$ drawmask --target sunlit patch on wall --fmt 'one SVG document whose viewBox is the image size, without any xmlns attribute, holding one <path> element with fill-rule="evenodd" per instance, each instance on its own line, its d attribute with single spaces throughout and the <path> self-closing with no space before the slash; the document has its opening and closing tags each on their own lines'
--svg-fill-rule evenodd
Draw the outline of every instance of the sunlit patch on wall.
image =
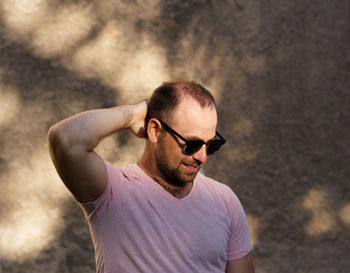
<svg viewBox="0 0 350 273">
<path fill-rule="evenodd" d="M 92 6 L 70 5 L 63 5 L 62 8 L 57 9 L 53 14 L 46 14 L 47 18 L 33 31 L 32 40 L 31 44 L 36 54 L 42 57 L 53 57 L 65 53 L 69 53 L 70 49 L 89 34 L 95 22 L 95 18 L 92 10 Z"/>
<path fill-rule="evenodd" d="M 0 126 L 3 125 L 10 123 L 17 114 L 20 108 L 20 102 L 16 91 L 13 87 L 6 85 L 0 83 L 0 99 L 1 103 L 0 112 Z"/>
<path fill-rule="evenodd" d="M 68 51 L 89 33 L 95 21 L 92 10 L 92 6 L 86 6 L 75 4 L 67 4 L 63 5 L 59 8 L 50 6 L 50 1 L 42 1 L 38 0 L 34 1 L 15 0 L 13 1 L 4 1 L 1 7 L 7 32 L 7 35 L 10 39 L 25 42 L 28 47 L 32 48 L 35 54 L 41 57 L 55 57 Z"/>
<path fill-rule="evenodd" d="M 59 179 L 49 158 L 48 151 L 43 149 L 39 149 L 27 162 L 16 162 L 16 164 L 9 163 L 10 169 L 1 174 L 0 178 L 2 190 L 2 200 L 0 230 L 0 256 L 8 260 L 23 260 L 32 258 L 36 256 L 43 250 L 49 246 L 51 242 L 57 238 L 64 226 L 62 218 L 63 210 L 63 203 L 68 200 L 69 196 L 62 183 Z"/>
<path fill-rule="evenodd" d="M 109 85 L 113 85 L 114 79 L 119 77 L 118 76 L 117 70 L 123 66 L 123 60 L 118 60 L 118 53 L 123 49 L 120 41 L 122 38 L 122 31 L 116 22 L 112 21 L 107 24 L 100 31 L 96 37 L 80 47 L 75 51 L 73 55 L 63 59 L 65 66 L 77 73 L 81 76 L 87 78 L 100 78 Z"/>
<path fill-rule="evenodd" d="M 302 204 L 303 208 L 311 212 L 312 216 L 310 220 L 305 224 L 305 232 L 311 236 L 318 236 L 330 231 L 336 224 L 336 218 L 331 212 L 330 204 L 329 199 L 327 194 L 324 190 L 316 189 L 311 189 L 306 195 L 303 200 Z"/>
<path fill-rule="evenodd" d="M 306 224 L 305 229 L 308 234 L 314 236 L 320 235 L 325 233 L 329 231 L 335 226 L 336 222 L 335 218 L 330 212 L 324 211 L 316 211 L 313 215 L 310 221 Z"/>
<path fill-rule="evenodd" d="M 0 227 L 0 255 L 8 260 L 22 260 L 35 257 L 37 255 L 54 240 L 59 229 L 62 224 L 61 217 L 61 212 L 59 208 L 48 208 L 47 204 L 39 203 L 34 199 L 23 196 L 19 196 L 24 199 L 24 207 L 9 210 L 9 215 L 5 217 L 6 221 L 2 220 Z"/>
<path fill-rule="evenodd" d="M 65 64 L 83 77 L 92 78 L 99 78 L 102 82 L 111 87 L 115 88 L 119 91 L 118 104 L 135 102 L 144 98 L 147 98 L 156 87 L 169 78 L 166 65 L 165 52 L 161 47 L 157 46 L 145 37 L 141 37 L 136 41 L 126 35 L 127 31 L 126 26 L 118 24 L 114 21 L 107 24 L 95 39 L 79 49 L 73 57 L 65 60 Z"/>
<path fill-rule="evenodd" d="M 9 36 L 13 39 L 18 39 L 25 40 L 29 38 L 32 31 L 36 29 L 43 22 L 46 17 L 48 9 L 48 1 L 44 0 L 36 0 L 32 1 L 24 0 L 2 0 L 0 5 L 2 12 L 3 22 L 7 30 Z"/>
<path fill-rule="evenodd" d="M 257 246 L 256 245 L 259 239 L 259 222 L 258 218 L 251 214 L 247 214 L 248 225 L 249 225 L 250 236 L 253 246 Z"/>
<path fill-rule="evenodd" d="M 316 211 L 321 209 L 327 206 L 328 205 L 327 194 L 325 191 L 316 189 L 311 189 L 304 198 L 303 202 L 303 206 L 304 208 L 312 211 Z"/>
<path fill-rule="evenodd" d="M 154 89 L 160 85 L 164 81 L 168 80 L 169 78 L 166 65 L 165 52 L 161 47 L 146 42 L 143 46 L 133 54 L 127 57 L 124 69 L 119 71 L 120 75 L 118 83 L 121 92 L 120 95 L 122 100 L 126 102 L 135 101 L 149 97 Z"/>
<path fill-rule="evenodd" d="M 118 151 L 118 146 L 116 142 L 115 141 L 115 137 L 116 136 L 112 135 L 105 138 L 100 141 L 98 145 L 94 150 L 95 152 L 103 158 L 106 159 L 110 158 L 113 154 L 114 153 L 118 153 L 121 151 Z"/>
<path fill-rule="evenodd" d="M 341 209 L 339 213 L 339 217 L 342 222 L 347 225 L 350 226 L 350 203 L 347 204 L 343 207 Z"/>
</svg>

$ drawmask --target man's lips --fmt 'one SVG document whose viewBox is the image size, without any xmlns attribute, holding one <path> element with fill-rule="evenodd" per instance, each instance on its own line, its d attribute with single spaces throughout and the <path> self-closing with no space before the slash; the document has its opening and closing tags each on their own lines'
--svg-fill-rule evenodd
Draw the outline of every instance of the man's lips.
<svg viewBox="0 0 350 273">
<path fill-rule="evenodd" d="M 195 164 L 192 164 L 182 163 L 186 170 L 190 172 L 197 172 L 199 168 L 199 165 Z"/>
</svg>

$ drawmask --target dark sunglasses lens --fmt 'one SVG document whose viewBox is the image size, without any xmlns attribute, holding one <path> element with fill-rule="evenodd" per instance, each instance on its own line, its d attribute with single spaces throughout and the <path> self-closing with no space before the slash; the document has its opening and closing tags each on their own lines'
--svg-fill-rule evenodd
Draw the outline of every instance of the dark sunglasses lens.
<svg viewBox="0 0 350 273">
<path fill-rule="evenodd" d="M 191 155 L 197 152 L 202 146 L 202 145 L 206 143 L 200 140 L 189 140 L 191 141 L 187 141 L 186 146 L 184 151 L 187 155 Z"/>
<path fill-rule="evenodd" d="M 221 146 L 226 142 L 220 139 L 216 139 L 218 140 L 214 140 L 210 141 L 207 149 L 207 154 L 210 155 L 214 153 L 219 150 Z"/>
</svg>

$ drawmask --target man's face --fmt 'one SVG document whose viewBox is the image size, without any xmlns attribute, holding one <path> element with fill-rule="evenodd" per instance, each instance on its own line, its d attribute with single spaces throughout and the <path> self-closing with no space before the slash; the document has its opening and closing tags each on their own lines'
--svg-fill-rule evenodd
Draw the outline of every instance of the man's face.
<svg viewBox="0 0 350 273">
<path fill-rule="evenodd" d="M 191 155 L 184 155 L 182 147 L 184 143 L 181 139 L 163 130 L 158 140 L 156 151 L 157 166 L 161 174 L 164 178 L 166 182 L 175 186 L 184 186 L 188 183 L 192 182 L 196 176 L 200 168 L 207 161 L 206 147 L 204 144 L 199 151 Z M 186 97 L 180 104 L 175 111 L 174 115 L 171 120 L 167 120 L 165 121 L 169 126 L 188 140 L 195 139 L 199 139 L 205 141 L 211 140 L 215 137 L 215 133 L 217 121 L 217 114 L 215 108 L 211 107 L 202 108 L 196 101 L 189 97 Z"/>
</svg>

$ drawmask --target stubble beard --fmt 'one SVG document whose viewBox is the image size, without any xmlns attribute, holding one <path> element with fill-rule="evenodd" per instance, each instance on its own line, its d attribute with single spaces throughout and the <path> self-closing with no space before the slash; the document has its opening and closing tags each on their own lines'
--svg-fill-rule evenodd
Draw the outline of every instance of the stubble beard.
<svg viewBox="0 0 350 273">
<path fill-rule="evenodd" d="M 173 186 L 180 187 L 185 187 L 187 184 L 192 183 L 196 176 L 198 172 L 194 173 L 190 175 L 187 175 L 181 172 L 179 169 L 182 162 L 181 162 L 177 165 L 172 166 L 172 165 L 167 154 L 167 150 L 165 142 L 165 135 L 160 137 L 156 151 L 156 160 L 157 166 L 162 175 L 163 175 L 165 182 Z"/>
</svg>

